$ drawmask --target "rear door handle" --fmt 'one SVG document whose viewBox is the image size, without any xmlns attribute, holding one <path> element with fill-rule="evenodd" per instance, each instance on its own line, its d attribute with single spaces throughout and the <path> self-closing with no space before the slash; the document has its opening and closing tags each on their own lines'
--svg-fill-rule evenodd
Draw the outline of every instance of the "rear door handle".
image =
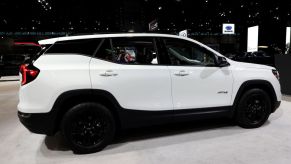
<svg viewBox="0 0 291 164">
<path fill-rule="evenodd" d="M 113 72 L 115 71 L 109 70 L 105 71 L 105 72 L 100 74 L 100 76 L 108 77 L 111 76 L 116 76 L 119 74 L 115 73 Z"/>
<path fill-rule="evenodd" d="M 186 71 L 184 70 L 180 70 L 182 71 L 179 71 L 175 73 L 173 73 L 177 76 L 188 76 L 190 74 Z"/>
</svg>

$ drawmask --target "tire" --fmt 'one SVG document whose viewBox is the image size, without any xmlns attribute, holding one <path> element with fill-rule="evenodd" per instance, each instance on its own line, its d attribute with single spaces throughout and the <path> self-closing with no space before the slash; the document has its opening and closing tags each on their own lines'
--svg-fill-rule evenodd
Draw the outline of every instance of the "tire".
<svg viewBox="0 0 291 164">
<path fill-rule="evenodd" d="M 252 89 L 245 92 L 240 99 L 238 103 L 236 111 L 235 120 L 240 127 L 247 128 L 257 128 L 263 125 L 267 120 L 271 112 L 271 100 L 267 93 L 263 90 L 259 89 Z"/>
<path fill-rule="evenodd" d="M 114 137 L 115 133 L 115 122 L 113 117 L 110 111 L 104 106 L 100 104 L 96 103 L 81 103 L 71 108 L 65 115 L 62 121 L 61 126 L 61 130 L 66 140 L 73 151 L 75 153 L 79 154 L 92 153 L 100 151 L 104 148 L 111 142 Z"/>
</svg>

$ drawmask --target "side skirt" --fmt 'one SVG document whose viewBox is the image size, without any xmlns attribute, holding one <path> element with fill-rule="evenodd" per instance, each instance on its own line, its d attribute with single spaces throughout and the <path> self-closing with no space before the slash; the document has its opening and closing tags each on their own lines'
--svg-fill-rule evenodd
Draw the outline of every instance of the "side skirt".
<svg viewBox="0 0 291 164">
<path fill-rule="evenodd" d="M 225 106 L 221 107 L 202 108 L 190 109 L 169 110 L 163 111 L 147 111 L 141 110 L 121 109 L 119 110 L 119 114 L 122 126 L 123 129 L 134 128 L 144 126 L 156 125 L 168 123 L 173 122 L 179 122 L 204 119 L 210 118 L 229 117 L 233 116 L 232 115 L 232 106 Z"/>
</svg>

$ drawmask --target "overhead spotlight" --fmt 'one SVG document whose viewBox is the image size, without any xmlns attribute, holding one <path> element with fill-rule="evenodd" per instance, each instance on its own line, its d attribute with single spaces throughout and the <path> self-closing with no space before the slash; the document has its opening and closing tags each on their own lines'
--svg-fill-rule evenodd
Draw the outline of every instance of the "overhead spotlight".
<svg viewBox="0 0 291 164">
<path fill-rule="evenodd" d="M 40 3 L 43 8 L 43 9 L 47 11 L 47 10 L 51 10 L 52 8 L 49 3 L 50 2 L 48 2 L 45 0 L 38 0 L 39 4 Z"/>
</svg>

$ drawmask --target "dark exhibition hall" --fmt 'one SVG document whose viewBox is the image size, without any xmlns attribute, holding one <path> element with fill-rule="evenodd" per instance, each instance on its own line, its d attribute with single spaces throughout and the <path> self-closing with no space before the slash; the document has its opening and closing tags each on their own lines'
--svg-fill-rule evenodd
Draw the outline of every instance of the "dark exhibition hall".
<svg viewBox="0 0 291 164">
<path fill-rule="evenodd" d="M 186 163 L 224 164 L 228 163 L 257 164 L 291 163 L 291 52 L 290 48 L 291 36 L 291 1 L 236 0 L 99 0 L 32 0 L 28 1 L 14 0 L 1 0 L 0 9 L 0 163 L 22 164 L 57 163 L 107 163 L 148 164 L 163 163 L 167 164 Z"/>
</svg>

